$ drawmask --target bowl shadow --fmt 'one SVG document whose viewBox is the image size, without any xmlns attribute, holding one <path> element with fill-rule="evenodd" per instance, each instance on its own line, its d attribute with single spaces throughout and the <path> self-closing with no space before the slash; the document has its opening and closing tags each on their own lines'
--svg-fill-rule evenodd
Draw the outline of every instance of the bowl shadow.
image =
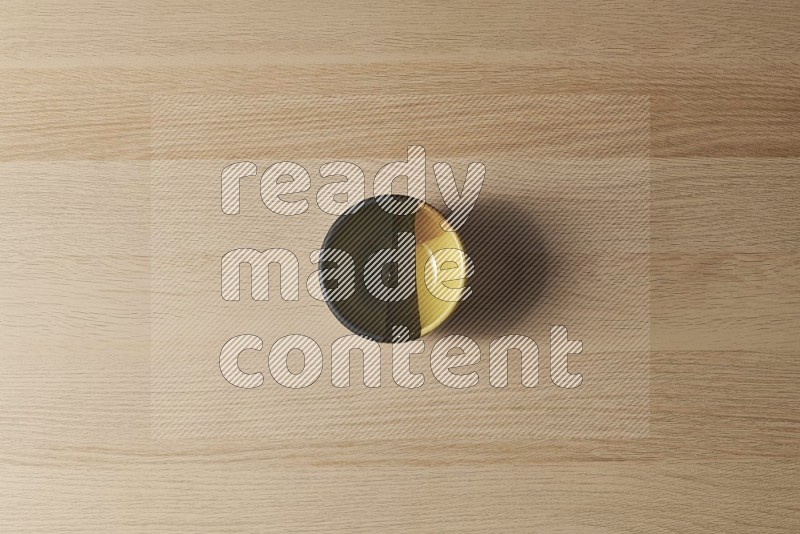
<svg viewBox="0 0 800 534">
<path fill-rule="evenodd" d="M 469 336 L 489 335 L 493 337 L 514 333 L 514 328 L 524 323 L 541 303 L 542 298 L 552 286 L 557 268 L 556 258 L 550 253 L 543 228 L 530 209 L 508 200 L 488 197 L 480 200 L 459 232 L 466 250 L 473 262 L 475 274 L 469 279 L 473 294 L 459 306 L 452 318 L 442 325 L 441 332 L 446 335 L 456 333 Z"/>
</svg>

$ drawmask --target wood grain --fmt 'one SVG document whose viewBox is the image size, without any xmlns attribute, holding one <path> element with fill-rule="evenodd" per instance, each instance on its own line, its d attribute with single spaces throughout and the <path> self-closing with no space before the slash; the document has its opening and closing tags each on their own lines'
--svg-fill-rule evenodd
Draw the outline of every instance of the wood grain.
<svg viewBox="0 0 800 534">
<path fill-rule="evenodd" d="M 71 4 L 2 0 L 0 23 L 0 246 L 0 369 L 0 530 L 9 532 L 80 531 L 307 531 L 790 532 L 799 530 L 798 345 L 800 338 L 800 187 L 800 62 L 800 13 L 795 2 L 527 2 L 377 3 L 355 0 L 299 4 L 292 2 L 76 2 Z M 651 96 L 651 432 L 643 440 L 318 440 L 152 440 L 150 432 L 150 102 L 154 93 L 337 95 L 625 93 Z"/>
</svg>

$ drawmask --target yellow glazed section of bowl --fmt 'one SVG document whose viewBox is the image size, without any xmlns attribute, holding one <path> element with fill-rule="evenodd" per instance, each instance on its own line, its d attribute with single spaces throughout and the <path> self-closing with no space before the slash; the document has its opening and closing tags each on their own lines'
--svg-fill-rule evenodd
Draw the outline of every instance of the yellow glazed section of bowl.
<svg viewBox="0 0 800 534">
<path fill-rule="evenodd" d="M 443 216 L 434 207 L 424 203 L 417 213 L 414 221 L 416 242 L 416 277 L 418 285 L 418 304 L 421 332 L 421 336 L 425 336 L 439 326 L 452 315 L 458 305 L 458 301 L 453 302 L 441 300 L 433 295 L 428 288 L 425 281 L 425 267 L 433 253 L 443 249 L 455 249 L 464 250 L 463 245 L 456 231 L 447 231 L 450 227 Z M 452 289 L 462 289 L 466 284 L 467 266 L 453 262 L 446 266 L 448 270 L 448 279 L 453 278 L 455 274 L 459 280 L 444 282 L 439 281 L 440 266 L 436 265 L 434 257 L 429 268 L 433 283 L 443 284 Z M 459 296 L 464 292 L 458 291 Z"/>
</svg>

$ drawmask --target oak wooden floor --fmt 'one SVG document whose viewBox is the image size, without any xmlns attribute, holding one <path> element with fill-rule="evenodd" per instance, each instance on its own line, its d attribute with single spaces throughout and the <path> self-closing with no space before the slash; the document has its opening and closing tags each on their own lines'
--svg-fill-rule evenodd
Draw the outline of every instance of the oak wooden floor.
<svg viewBox="0 0 800 534">
<path fill-rule="evenodd" d="M 800 7 L 796 2 L 656 1 L 369 2 L 365 0 L 294 2 L 48 2 L 0 0 L 0 245 L 0 532 L 284 531 L 795 532 L 800 530 L 800 386 L 800 185 Z M 651 437 L 637 440 L 358 441 L 153 440 L 150 431 L 149 171 L 152 94 L 326 95 L 619 93 L 651 96 Z"/>
</svg>

